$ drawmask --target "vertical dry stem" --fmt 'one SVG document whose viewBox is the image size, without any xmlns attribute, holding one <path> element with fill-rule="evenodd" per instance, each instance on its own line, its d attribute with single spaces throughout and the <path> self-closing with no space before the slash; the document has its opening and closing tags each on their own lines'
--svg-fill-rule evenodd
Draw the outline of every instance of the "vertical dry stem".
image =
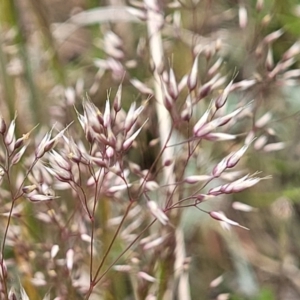
<svg viewBox="0 0 300 300">
<path fill-rule="evenodd" d="M 172 140 L 172 121 L 169 113 L 164 105 L 163 97 L 164 97 L 161 84 L 161 80 L 159 72 L 163 70 L 163 59 L 164 55 L 161 31 L 164 21 L 163 16 L 163 12 L 159 10 L 159 4 L 157 0 L 143 0 L 147 9 L 147 24 L 151 58 L 154 65 L 154 69 L 153 73 L 154 77 L 154 83 L 156 102 L 156 109 L 158 121 L 160 142 L 163 150 L 162 155 L 162 162 L 172 159 L 175 155 L 173 147 L 166 147 L 169 141 Z M 177 253 L 184 254 L 185 250 L 183 239 L 178 240 L 178 237 L 183 235 L 178 233 L 182 231 L 179 228 L 175 230 L 173 228 L 169 228 L 170 232 L 175 238 L 170 241 L 175 240 L 177 250 L 175 254 L 176 258 L 174 258 L 173 254 L 169 255 L 166 262 L 162 265 L 163 271 L 167 278 L 163 278 L 163 281 L 167 281 L 167 284 L 160 286 L 164 288 L 161 295 L 158 291 L 158 299 L 174 299 L 174 284 L 178 279 L 179 287 L 185 286 L 185 289 L 180 288 L 180 299 L 190 300 L 188 281 L 188 276 L 186 273 L 184 278 L 179 274 L 174 274 L 178 276 L 170 276 L 169 272 L 174 269 L 175 260 L 176 262 L 183 260 L 177 257 Z M 164 166 L 163 171 L 163 183 L 166 184 L 172 183 L 176 181 L 174 173 L 174 161 L 168 166 Z M 170 204 L 176 201 L 177 193 L 173 193 Z M 177 215 L 178 211 L 174 210 Z"/>
</svg>

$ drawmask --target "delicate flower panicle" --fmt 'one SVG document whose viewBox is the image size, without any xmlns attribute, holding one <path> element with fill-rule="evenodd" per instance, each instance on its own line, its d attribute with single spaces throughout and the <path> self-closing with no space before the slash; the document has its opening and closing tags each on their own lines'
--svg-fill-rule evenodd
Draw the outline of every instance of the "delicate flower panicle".
<svg viewBox="0 0 300 300">
<path fill-rule="evenodd" d="M 278 142 L 270 111 L 264 114 L 259 104 L 264 101 L 249 102 L 247 95 L 266 95 L 267 89 L 295 84 L 300 76 L 300 70 L 293 67 L 300 50 L 300 43 L 296 42 L 274 63 L 273 44 L 285 33 L 281 29 L 271 33 L 253 45 L 261 64 L 257 70 L 250 68 L 251 74 L 248 78 L 242 77 L 249 72 L 236 71 L 241 81 L 228 73 L 224 60 L 228 51 L 227 29 L 206 37 L 191 34 L 181 28 L 181 11 L 172 11 L 183 4 L 177 1 L 164 5 L 158 0 L 132 1 L 137 8 L 126 8 L 130 20 L 138 21 L 136 17 L 147 22 L 149 36 L 138 38 L 139 43 L 135 53 L 139 58 L 127 60 L 127 52 L 132 47 L 125 47 L 122 29 L 119 36 L 112 31 L 103 27 L 104 38 L 93 43 L 108 57 L 94 60 L 94 64 L 98 69 L 88 93 L 96 97 L 105 75 L 121 81 L 111 102 L 109 91 L 100 110 L 86 94 L 82 102 L 82 108 L 76 109 L 78 100 L 88 85 L 82 77 L 73 87 L 58 88 L 63 103 L 54 108 L 55 116 L 60 118 L 59 128 L 65 128 L 54 134 L 54 127 L 35 141 L 35 148 L 27 141 L 31 131 L 20 137 L 16 137 L 16 117 L 8 124 L 0 115 L 0 173 L 1 195 L 5 202 L 0 215 L 8 220 L 3 242 L 0 266 L 3 278 L 8 282 L 9 276 L 4 259 L 5 245 L 13 246 L 22 259 L 23 252 L 40 263 L 44 262 L 48 273 L 36 272 L 30 280 L 34 286 L 45 286 L 49 278 L 58 285 L 56 299 L 64 298 L 72 287 L 74 293 L 88 298 L 98 295 L 97 284 L 101 281 L 100 294 L 110 282 L 107 278 L 111 269 L 135 275 L 138 285 L 132 285 L 144 294 L 140 297 L 154 298 L 152 289 L 164 287 L 156 279 L 159 263 L 154 256 L 162 252 L 164 260 L 162 268 L 176 269 L 175 276 L 180 298 L 187 299 L 188 291 L 188 272 L 183 233 L 178 226 L 182 211 L 187 207 L 193 207 L 219 221 L 224 228 L 235 226 L 247 229 L 229 218 L 221 211 L 207 211 L 201 208 L 203 203 L 217 197 L 240 192 L 255 185 L 267 177 L 259 177 L 258 173 L 248 174 L 243 167 L 233 171 L 253 142 L 255 150 L 267 153 L 285 148 L 286 143 Z M 31 215 L 49 227 L 46 243 L 36 243 L 34 251 L 28 251 L 26 242 L 19 251 L 19 225 L 11 219 L 22 220 L 26 205 L 33 209 Z M 170 67 L 166 67 L 168 58 L 164 50 L 172 46 L 174 34 L 178 40 L 192 46 L 192 66 L 181 79 L 175 71 L 179 66 L 171 57 Z M 122 98 L 123 82 L 134 87 L 139 98 L 137 102 L 125 103 L 126 109 L 122 108 Z M 240 29 L 247 30 L 248 22 L 248 7 L 239 2 L 237 9 Z M 144 65 L 150 65 L 150 72 L 127 72 L 131 68 L 136 68 L 143 57 L 151 58 Z M 73 105 L 79 123 L 69 129 L 63 125 L 73 115 L 65 112 Z M 245 212 L 255 211 L 251 206 L 235 201 L 230 208 Z M 75 18 L 84 16 L 85 22 L 99 22 L 98 12 L 94 20 L 92 11 L 79 13 Z M 225 153 L 215 164 L 210 158 L 210 150 L 212 156 Z M 151 78 L 132 78 L 132 74 L 150 74 Z M 8 294 L 8 288 L 5 297 L 13 300 L 18 297 L 12 292 Z M 119 258 L 129 258 L 123 266 L 117 265 Z M 151 155 L 150 159 L 142 157 L 147 146 Z M 62 274 L 69 276 L 67 283 L 59 281 Z M 262 9 L 263 1 L 257 0 L 257 11 Z M 221 20 L 233 17 L 227 12 L 221 16 Z M 164 15 L 164 6 L 171 10 L 171 15 Z M 149 130 L 144 138 L 139 138 L 145 128 Z M 175 280 L 166 278 L 166 286 L 173 288 L 169 283 Z M 22 199 L 42 205 L 27 204 Z M 161 40 L 162 29 L 167 39 Z M 73 18 L 69 25 L 78 25 Z M 127 255 L 132 246 L 135 253 Z M 227 299 L 227 293 L 217 297 Z M 220 279 L 210 285 L 216 287 Z M 76 132 L 78 125 L 82 126 L 80 132 Z M 156 227 L 154 231 L 150 227 L 154 222 Z M 222 141 L 229 141 L 223 148 Z M 39 247 L 43 253 L 38 257 Z M 50 299 L 50 294 L 43 299 Z"/>
</svg>

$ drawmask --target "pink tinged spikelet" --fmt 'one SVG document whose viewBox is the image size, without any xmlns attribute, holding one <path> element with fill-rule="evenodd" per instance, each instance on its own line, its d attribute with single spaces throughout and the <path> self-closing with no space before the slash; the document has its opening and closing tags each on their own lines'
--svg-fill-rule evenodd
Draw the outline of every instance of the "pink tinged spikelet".
<svg viewBox="0 0 300 300">
<path fill-rule="evenodd" d="M 259 12 L 263 9 L 264 5 L 264 0 L 257 0 L 256 5 L 256 10 Z"/>
<path fill-rule="evenodd" d="M 110 127 L 111 118 L 110 113 L 110 104 L 108 98 L 106 101 L 105 112 L 104 110 L 103 121 L 103 126 L 107 128 Z"/>
<path fill-rule="evenodd" d="M 227 81 L 227 77 L 225 76 L 218 78 L 213 84 L 211 88 L 211 90 L 214 90 L 218 88 L 223 85 L 225 85 L 223 84 Z"/>
<path fill-rule="evenodd" d="M 149 95 L 153 95 L 154 93 L 152 89 L 151 89 L 142 82 L 135 78 L 134 78 L 130 80 L 131 84 L 140 92 L 143 94 Z"/>
<path fill-rule="evenodd" d="M 248 89 L 257 83 L 257 80 L 253 79 L 249 79 L 251 80 L 245 80 L 238 82 L 232 84 L 231 91 L 238 90 L 246 90 Z"/>
<path fill-rule="evenodd" d="M 226 124 L 239 114 L 241 114 L 239 113 L 247 107 L 245 106 L 243 107 L 241 107 L 232 112 L 231 113 L 213 120 L 211 123 L 213 123 L 215 127 L 215 123 L 217 127 L 222 126 Z"/>
<path fill-rule="evenodd" d="M 208 75 L 211 76 L 213 76 L 218 70 L 222 64 L 223 63 L 223 59 L 220 57 L 208 71 Z"/>
<path fill-rule="evenodd" d="M 13 157 L 11 161 L 11 162 L 13 165 L 18 163 L 21 159 L 27 147 L 28 146 L 23 146 Z"/>
<path fill-rule="evenodd" d="M 122 92 L 122 84 L 120 84 L 117 91 L 115 98 L 114 97 L 113 107 L 116 113 L 118 113 L 121 109 Z"/>
<path fill-rule="evenodd" d="M 204 124 L 195 134 L 196 137 L 203 137 L 208 134 L 210 133 L 218 127 L 218 126 L 217 122 L 211 122 Z"/>
<path fill-rule="evenodd" d="M 254 149 L 257 150 L 261 150 L 266 144 L 268 140 L 267 136 L 263 135 L 261 136 L 255 141 L 254 145 Z"/>
<path fill-rule="evenodd" d="M 47 152 L 54 148 L 59 138 L 61 138 L 64 134 L 64 133 L 69 127 L 72 123 L 71 123 L 64 129 L 58 133 L 55 137 L 51 139 L 51 134 L 53 130 L 54 126 L 51 130 L 51 131 L 46 134 L 38 146 L 35 152 L 35 154 L 36 158 L 40 158 Z"/>
<path fill-rule="evenodd" d="M 16 295 L 13 289 L 12 288 L 9 292 L 8 296 L 8 300 L 18 300 Z"/>
<path fill-rule="evenodd" d="M 244 145 L 242 148 L 235 152 L 231 154 L 230 154 L 227 160 L 227 168 L 233 168 L 239 161 L 246 151 L 253 140 L 248 144 Z"/>
<path fill-rule="evenodd" d="M 144 272 L 140 271 L 139 273 L 138 271 L 138 276 L 143 279 L 149 282 L 156 282 L 156 279 L 152 276 L 151 276 L 148 274 Z"/>
<path fill-rule="evenodd" d="M 141 20 L 144 21 L 148 18 L 147 17 L 146 13 L 142 10 L 131 7 L 126 7 L 126 11 L 133 16 L 136 17 Z"/>
<path fill-rule="evenodd" d="M 207 181 L 213 178 L 211 175 L 192 175 L 187 177 L 184 179 L 184 183 L 185 182 L 189 184 L 193 184 L 205 181 Z"/>
<path fill-rule="evenodd" d="M 270 71 L 274 68 L 274 65 L 273 52 L 271 47 L 269 47 L 266 59 L 265 65 L 267 70 Z"/>
<path fill-rule="evenodd" d="M 252 129 L 247 135 L 245 139 L 245 144 L 247 144 L 251 142 L 255 137 L 255 133 Z"/>
<path fill-rule="evenodd" d="M 131 146 L 134 141 L 142 129 L 143 125 L 144 126 L 148 120 L 146 120 L 143 124 L 137 131 L 124 141 L 124 142 L 122 147 L 124 151 L 127 151 Z"/>
<path fill-rule="evenodd" d="M 135 123 L 139 115 L 140 115 L 144 108 L 144 106 L 140 106 L 140 107 L 136 109 L 136 102 L 132 103 L 130 107 L 125 120 L 124 129 L 128 132 L 132 127 Z"/>
<path fill-rule="evenodd" d="M 212 218 L 219 221 L 224 222 L 229 225 L 236 226 L 244 229 L 249 230 L 249 229 L 232 220 L 227 218 L 223 212 L 219 211 L 212 211 L 208 213 Z"/>
<path fill-rule="evenodd" d="M 4 141 L 7 146 L 11 145 L 15 139 L 15 118 L 10 124 L 5 137 Z"/>
<path fill-rule="evenodd" d="M 261 177 L 255 177 L 253 176 L 257 173 L 254 174 L 250 176 L 249 174 L 239 179 L 227 184 L 216 187 L 213 188 L 209 190 L 208 194 L 210 195 L 214 195 L 216 196 L 222 194 L 227 194 L 240 192 L 248 188 L 253 186 L 259 182 L 264 179 L 268 179 L 270 177 L 259 178 Z"/>
<path fill-rule="evenodd" d="M 244 203 L 242 203 L 237 201 L 232 203 L 232 207 L 233 209 L 245 212 L 249 212 L 257 210 L 257 209 L 251 206 Z"/>
<path fill-rule="evenodd" d="M 30 131 L 25 134 L 22 135 L 22 137 L 17 139 L 14 146 L 14 150 L 18 149 L 19 147 L 23 146 L 24 142 L 28 140 L 30 136 L 30 135 L 34 129 L 37 129 L 35 128 L 39 125 L 37 125 L 30 130 Z"/>
<path fill-rule="evenodd" d="M 204 121 L 205 121 L 205 117 L 208 118 L 205 115 L 200 119 L 194 127 L 194 135 L 197 137 L 202 137 L 206 135 L 211 133 L 212 131 L 218 127 L 225 125 L 227 123 L 241 112 L 246 106 L 239 108 L 229 114 L 219 118 L 217 118 L 205 124 Z"/>
<path fill-rule="evenodd" d="M 73 87 L 69 87 L 65 89 L 65 96 L 67 104 L 70 105 L 70 106 L 75 104 L 76 95 L 75 91 Z"/>
<path fill-rule="evenodd" d="M 187 85 L 190 91 L 194 90 L 196 88 L 198 76 L 198 61 L 199 55 L 200 54 L 196 55 L 192 68 L 192 69 L 188 77 L 187 81 Z"/>
<path fill-rule="evenodd" d="M 251 175 L 252 176 L 247 175 L 242 178 L 221 187 L 221 192 L 226 194 L 229 193 L 235 193 L 240 192 L 255 185 L 259 182 L 264 179 L 268 179 L 271 177 L 266 177 L 262 178 L 258 177 L 254 177 L 255 174 Z"/>
<path fill-rule="evenodd" d="M 6 123 L 1 115 L 0 116 L 0 134 L 3 135 L 6 133 L 6 129 L 7 129 Z"/>
<path fill-rule="evenodd" d="M 283 79 L 297 78 L 300 77 L 300 69 L 296 69 L 288 71 L 287 71 L 282 75 L 283 77 Z"/>
<path fill-rule="evenodd" d="M 105 151 L 105 153 L 107 157 L 108 158 L 112 158 L 113 157 L 115 153 L 114 149 L 110 146 L 108 146 Z"/>
<path fill-rule="evenodd" d="M 169 73 L 169 89 L 168 87 L 169 95 L 174 99 L 172 100 L 176 100 L 178 97 L 179 93 L 177 84 L 174 71 L 171 67 Z"/>
<path fill-rule="evenodd" d="M 50 168 L 45 166 L 45 168 L 49 173 L 55 177 L 60 181 L 64 182 L 68 182 L 72 180 L 72 176 L 71 172 L 68 171 L 61 168 L 58 165 L 52 164 L 51 165 L 52 168 Z"/>
<path fill-rule="evenodd" d="M 266 113 L 255 122 L 255 127 L 258 128 L 262 128 L 271 120 L 272 116 L 273 115 L 269 112 Z"/>
<path fill-rule="evenodd" d="M 161 224 L 165 225 L 167 224 L 169 220 L 165 213 L 159 208 L 156 202 L 152 201 L 148 201 L 147 204 L 148 207 L 151 213 L 154 217 L 158 219 L 158 220 Z"/>
<path fill-rule="evenodd" d="M 111 32 L 106 33 L 104 39 L 104 43 L 103 48 L 104 50 L 107 54 L 108 55 L 118 60 L 123 59 L 124 57 L 124 53 L 122 49 L 121 50 L 122 43 L 120 38 L 114 33 L 110 31 Z"/>
<path fill-rule="evenodd" d="M 219 294 L 216 299 L 217 300 L 229 300 L 230 298 L 230 294 L 228 293 L 221 293 L 223 294 Z"/>
<path fill-rule="evenodd" d="M 27 185 L 29 186 L 24 186 L 22 189 L 23 192 L 27 194 L 31 193 L 32 192 L 37 189 L 37 186 L 35 185 Z"/>
<path fill-rule="evenodd" d="M 182 111 L 181 116 L 182 120 L 187 121 L 189 121 L 192 116 L 193 112 L 193 108 L 191 95 L 188 95 L 185 102 L 186 106 L 186 108 Z"/>
<path fill-rule="evenodd" d="M 240 170 L 239 171 L 235 171 L 227 172 L 222 173 L 220 177 L 224 180 L 229 181 L 233 181 L 235 180 L 243 174 L 245 173 L 244 171 Z"/>
<path fill-rule="evenodd" d="M 29 297 L 23 287 L 21 285 L 20 289 L 21 299 L 24 300 L 30 300 Z"/>
<path fill-rule="evenodd" d="M 92 162 L 93 162 L 100 167 L 107 168 L 108 166 L 107 162 L 104 158 L 100 157 L 95 157 L 89 156 L 89 158 L 91 161 Z"/>
<path fill-rule="evenodd" d="M 64 157 L 54 150 L 53 149 L 50 153 L 52 159 L 58 166 L 67 171 L 70 171 L 71 169 L 71 165 Z"/>
<path fill-rule="evenodd" d="M 206 135 L 203 137 L 205 140 L 214 141 L 223 141 L 236 139 L 237 136 L 235 135 L 223 133 L 219 133 L 215 132 L 216 133 L 210 133 Z"/>
<path fill-rule="evenodd" d="M 132 271 L 132 267 L 129 265 L 115 265 L 114 264 L 113 269 L 120 272 L 127 272 L 125 273 Z"/>
<path fill-rule="evenodd" d="M 180 92 L 187 86 L 188 76 L 189 75 L 184 75 L 178 84 L 178 92 Z"/>
<path fill-rule="evenodd" d="M 283 60 L 288 60 L 293 57 L 299 54 L 300 52 L 300 41 L 298 41 L 292 45 L 283 55 Z"/>
<path fill-rule="evenodd" d="M 218 74 L 214 76 L 210 81 L 205 83 L 205 84 L 200 87 L 199 92 L 199 98 L 201 99 L 205 97 L 211 92 L 213 84 L 219 79 L 220 75 Z"/>
<path fill-rule="evenodd" d="M 67 157 L 74 162 L 78 164 L 80 162 L 82 162 L 83 158 L 82 159 L 82 154 L 78 147 L 75 143 L 73 139 L 74 138 L 68 138 L 64 135 L 63 134 L 63 138 L 67 145 L 68 150 Z"/>
<path fill-rule="evenodd" d="M 284 31 L 283 29 L 279 29 L 279 30 L 273 32 L 266 36 L 263 41 L 266 44 L 270 44 L 277 40 L 277 39 L 283 35 Z"/>
<path fill-rule="evenodd" d="M 152 249 L 157 247 L 161 245 L 165 240 L 167 238 L 164 236 L 162 236 L 157 238 L 146 242 L 141 240 L 141 244 L 143 245 L 143 249 L 146 250 Z"/>
<path fill-rule="evenodd" d="M 215 104 L 216 108 L 219 109 L 224 106 L 224 105 L 226 102 L 230 91 L 233 83 L 233 81 L 231 81 L 226 87 L 220 96 L 216 99 Z"/>
<path fill-rule="evenodd" d="M 211 281 L 209 286 L 210 288 L 214 288 L 220 285 L 223 281 L 223 277 L 222 275 L 218 277 Z"/>
<path fill-rule="evenodd" d="M 286 147 L 286 143 L 282 142 L 277 142 L 279 143 L 271 143 L 265 146 L 264 145 L 263 151 L 266 152 L 270 152 L 282 150 Z"/>
<path fill-rule="evenodd" d="M 280 61 L 276 66 L 268 75 L 268 77 L 272 79 L 276 77 L 275 76 L 284 71 L 290 67 L 295 63 L 295 58 L 292 58 L 286 61 Z"/>
<path fill-rule="evenodd" d="M 199 130 L 207 123 L 208 118 L 211 111 L 211 106 L 210 106 L 199 120 L 195 125 L 193 129 L 194 135 L 196 135 Z"/>
<path fill-rule="evenodd" d="M 43 156 L 46 151 L 45 150 L 46 144 L 50 141 L 51 137 L 51 131 L 50 133 L 46 133 L 46 134 L 38 146 L 35 152 L 36 158 L 39 158 Z"/>
<path fill-rule="evenodd" d="M 171 111 L 174 106 L 174 100 L 170 95 L 167 88 L 166 84 L 162 81 L 161 82 L 163 93 L 163 101 L 164 105 L 168 111 Z"/>
<path fill-rule="evenodd" d="M 241 29 L 242 29 L 246 28 L 248 21 L 247 11 L 245 7 L 246 6 L 241 5 L 239 8 L 239 25 Z"/>
<path fill-rule="evenodd" d="M 225 158 L 220 161 L 222 162 L 220 162 L 213 168 L 212 175 L 216 178 L 218 177 L 226 170 L 227 166 L 227 159 L 228 159 L 226 156 Z"/>
<path fill-rule="evenodd" d="M 90 243 L 92 242 L 92 237 L 89 235 L 85 233 L 84 233 L 80 235 L 81 240 L 85 242 Z"/>
<path fill-rule="evenodd" d="M 59 251 L 59 245 L 55 244 L 57 245 L 53 245 L 50 252 L 50 256 L 52 259 L 55 258 Z"/>
<path fill-rule="evenodd" d="M 68 270 L 71 271 L 73 269 L 74 259 L 74 251 L 73 249 L 69 249 L 66 254 L 66 265 Z"/>
<path fill-rule="evenodd" d="M 126 184 L 116 186 L 112 186 L 109 188 L 107 190 L 108 193 L 114 193 L 125 190 L 132 186 L 132 184 L 130 183 Z"/>
<path fill-rule="evenodd" d="M 146 181 L 145 184 L 145 190 L 148 191 L 153 191 L 159 189 L 159 187 L 160 187 L 158 183 L 154 181 Z M 141 181 L 144 181 L 144 179 L 141 179 Z"/>
<path fill-rule="evenodd" d="M 41 194 L 35 194 L 33 195 L 28 195 L 27 198 L 32 202 L 38 202 L 51 201 L 51 200 L 59 198 L 58 196 L 45 195 Z"/>
</svg>

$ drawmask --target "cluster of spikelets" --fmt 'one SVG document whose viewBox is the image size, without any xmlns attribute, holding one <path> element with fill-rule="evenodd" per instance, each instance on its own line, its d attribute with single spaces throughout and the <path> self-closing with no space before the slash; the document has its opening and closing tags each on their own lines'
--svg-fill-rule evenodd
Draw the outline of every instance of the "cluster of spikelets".
<svg viewBox="0 0 300 300">
<path fill-rule="evenodd" d="M 200 206 L 202 202 L 220 195 L 239 192 L 254 185 L 263 179 L 255 174 L 243 176 L 235 180 L 233 173 L 230 182 L 210 189 L 204 194 L 202 188 L 220 177 L 230 169 L 235 167 L 253 141 L 248 138 L 245 143 L 239 150 L 232 152 L 211 169 L 210 174 L 185 176 L 179 181 L 169 183 L 173 194 L 175 189 L 186 184 L 202 186 L 189 195 L 178 199 L 176 202 L 170 202 L 168 192 L 162 192 L 160 202 L 153 198 L 152 191 L 164 191 L 165 187 L 160 185 L 160 177 L 152 175 L 151 170 L 143 170 L 136 164 L 128 160 L 127 154 L 132 147 L 138 148 L 138 136 L 147 122 L 143 114 L 144 106 L 138 106 L 134 102 L 126 113 L 121 107 L 121 85 L 112 104 L 107 99 L 103 113 L 88 99 L 83 101 L 83 115 L 77 111 L 78 123 L 72 124 L 57 132 L 55 126 L 41 138 L 32 139 L 36 128 L 19 138 L 15 136 L 16 119 L 8 125 L 1 117 L 1 134 L 5 151 L 2 155 L 1 168 L 1 177 L 12 192 L 9 212 L 3 247 L 7 244 L 14 243 L 13 230 L 11 220 L 15 217 L 20 219 L 24 197 L 35 203 L 45 203 L 50 210 L 52 200 L 61 203 L 60 191 L 70 190 L 75 201 L 79 201 L 81 208 L 74 212 L 78 222 L 75 232 L 80 235 L 80 239 L 90 245 L 89 252 L 92 257 L 99 251 L 95 246 L 98 234 L 94 226 L 98 207 L 103 198 L 107 198 L 124 203 L 129 203 L 128 210 L 124 212 L 121 207 L 116 210 L 124 216 L 109 221 L 120 229 L 125 219 L 129 225 L 121 232 L 121 236 L 129 247 L 144 235 L 142 230 L 139 234 L 137 229 L 151 214 L 154 218 L 150 224 L 157 220 L 164 226 L 173 226 L 169 216 L 170 211 L 189 206 Z M 222 94 L 213 101 L 208 109 L 193 126 L 193 135 L 185 141 L 196 151 L 200 140 L 205 139 L 211 141 L 232 139 L 236 136 L 215 131 L 233 120 L 250 105 L 239 108 L 230 113 L 221 115 L 217 113 L 226 102 L 229 91 L 232 86 L 232 81 L 224 90 Z M 84 294 L 103 278 L 100 272 L 103 263 L 100 263 L 96 273 L 89 276 L 92 284 L 73 278 L 73 284 Z M 40 211 L 38 215 L 39 219 L 47 223 L 58 222 L 64 227 L 64 213 Z M 163 245 L 167 236 L 154 236 L 149 240 L 142 239 L 141 244 L 144 250 Z M 71 272 L 74 262 L 79 263 L 76 250 L 71 248 L 65 254 L 65 268 Z M 220 211 L 206 212 L 213 218 L 225 224 L 242 227 L 236 222 L 229 219 Z M 75 133 L 72 129 L 80 124 L 86 139 L 85 142 L 74 140 Z M 18 180 L 11 180 L 15 166 L 22 163 L 26 165 L 26 172 L 17 174 Z M 152 283 L 156 279 L 142 269 L 136 272 L 138 276 Z M 49 248 L 51 260 L 55 258 L 60 247 L 56 244 Z M 120 269 L 124 272 L 132 272 L 132 267 L 116 266 L 116 270 Z M 42 286 L 46 283 L 45 279 L 34 278 L 34 282 Z M 176 119 L 183 124 L 189 122 L 192 113 L 188 119 L 184 113 L 180 121 Z M 67 237 L 74 234 L 74 229 L 63 228 Z M 36 143 L 34 153 L 30 154 L 25 150 L 31 149 L 30 142 Z M 5 259 L 1 259 L 2 273 L 6 273 Z M 136 207 L 131 210 L 131 205 Z"/>
</svg>

